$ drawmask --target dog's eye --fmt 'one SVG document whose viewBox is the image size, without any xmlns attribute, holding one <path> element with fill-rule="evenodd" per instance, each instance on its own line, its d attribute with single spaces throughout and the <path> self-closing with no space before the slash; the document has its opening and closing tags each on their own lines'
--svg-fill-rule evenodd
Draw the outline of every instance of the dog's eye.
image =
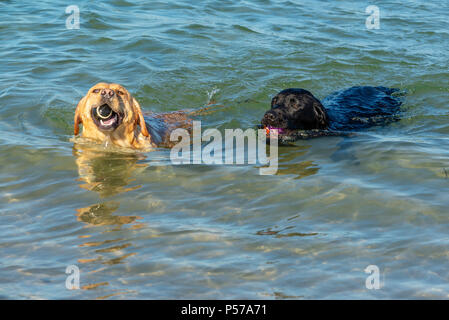
<svg viewBox="0 0 449 320">
<path fill-rule="evenodd" d="M 99 93 L 100 91 L 100 89 L 95 89 L 94 88 L 93 93 Z"/>
<path fill-rule="evenodd" d="M 123 95 L 124 93 L 122 91 L 118 90 L 117 93 L 119 95 Z"/>
</svg>

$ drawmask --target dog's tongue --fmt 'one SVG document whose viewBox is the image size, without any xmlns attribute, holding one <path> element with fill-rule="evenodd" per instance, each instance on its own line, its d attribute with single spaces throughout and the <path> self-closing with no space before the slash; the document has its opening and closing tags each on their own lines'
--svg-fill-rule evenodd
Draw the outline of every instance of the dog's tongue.
<svg viewBox="0 0 449 320">
<path fill-rule="evenodd" d="M 105 125 L 113 125 L 111 124 L 115 123 L 116 119 L 116 115 L 113 115 L 115 116 L 107 120 L 101 120 L 102 124 Z"/>
<path fill-rule="evenodd" d="M 272 126 L 269 126 L 265 127 L 265 129 L 268 136 L 269 134 L 272 129 L 273 131 L 277 131 L 278 134 L 282 134 L 284 131 L 284 129 L 280 128 L 270 127 Z"/>
</svg>

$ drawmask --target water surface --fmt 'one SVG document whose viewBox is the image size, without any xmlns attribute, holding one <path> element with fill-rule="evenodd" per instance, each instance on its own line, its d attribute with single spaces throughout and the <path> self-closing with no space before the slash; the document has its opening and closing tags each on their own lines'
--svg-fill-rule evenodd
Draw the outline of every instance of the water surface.
<svg viewBox="0 0 449 320">
<path fill-rule="evenodd" d="M 19 299 L 247 299 L 448 298 L 449 292 L 448 260 L 449 256 L 449 176 L 449 83 L 449 33 L 447 23 L 449 4 L 445 1 L 380 1 L 381 21 L 379 30 L 366 30 L 366 7 L 374 3 L 346 1 L 211 0 L 203 1 L 77 1 L 80 11 L 80 30 L 69 30 L 65 28 L 67 3 L 50 1 L 33 2 L 1 1 L 0 10 L 0 298 Z M 75 147 L 72 141 L 74 107 L 91 86 L 100 81 L 116 82 L 126 86 L 147 112 L 198 108 L 212 101 L 226 108 L 202 118 L 204 128 L 250 128 L 257 124 L 275 94 L 284 87 L 300 87 L 311 91 L 320 99 L 337 90 L 356 85 L 383 85 L 407 90 L 401 121 L 385 127 L 374 127 L 351 137 L 326 137 L 302 141 L 279 149 L 279 170 L 276 176 L 260 176 L 258 166 L 171 165 L 168 149 L 142 154 L 109 153 L 86 147 Z M 367 290 L 365 267 L 374 264 L 381 268 L 381 290 Z M 76 264 L 81 272 L 81 290 L 67 290 L 65 269 Z"/>
</svg>

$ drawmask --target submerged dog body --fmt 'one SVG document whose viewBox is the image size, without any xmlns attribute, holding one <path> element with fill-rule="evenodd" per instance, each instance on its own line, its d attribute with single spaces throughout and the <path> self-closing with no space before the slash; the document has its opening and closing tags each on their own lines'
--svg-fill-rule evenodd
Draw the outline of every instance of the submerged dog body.
<svg viewBox="0 0 449 320">
<path fill-rule="evenodd" d="M 188 127 L 190 122 L 186 113 L 181 112 L 176 112 L 161 114 L 152 114 L 152 117 L 146 122 L 139 103 L 124 87 L 118 84 L 98 83 L 89 89 L 88 93 L 81 99 L 76 108 L 74 120 L 74 132 L 75 136 L 79 134 L 81 123 L 83 126 L 81 137 L 101 142 L 108 141 L 117 146 L 135 149 L 148 149 L 169 144 L 169 136 L 172 129 L 179 127 Z"/>
<path fill-rule="evenodd" d="M 268 130 L 277 130 L 281 139 L 290 140 L 326 135 L 335 135 L 343 132 L 360 130 L 375 125 L 384 124 L 389 121 L 393 121 L 400 110 L 401 100 L 391 94 L 399 90 L 383 87 L 358 86 L 333 93 L 324 99 L 322 103 L 307 90 L 291 88 L 281 91 L 272 99 L 271 108 L 264 115 L 261 121 L 262 126 Z"/>
</svg>

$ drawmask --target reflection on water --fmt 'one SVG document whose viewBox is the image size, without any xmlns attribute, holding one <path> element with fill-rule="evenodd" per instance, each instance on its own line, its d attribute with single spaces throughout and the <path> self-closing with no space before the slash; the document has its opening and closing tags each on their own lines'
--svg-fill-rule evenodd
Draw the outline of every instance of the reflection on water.
<svg viewBox="0 0 449 320">
<path fill-rule="evenodd" d="M 100 197 L 109 197 L 117 194 L 134 190 L 142 186 L 136 186 L 132 188 L 126 188 L 133 181 L 132 176 L 144 170 L 148 165 L 137 162 L 145 159 L 142 153 L 129 153 L 107 152 L 99 146 L 94 144 L 74 144 L 73 153 L 76 158 L 80 179 L 85 182 L 81 187 L 98 193 Z"/>
<path fill-rule="evenodd" d="M 95 192 L 102 198 L 108 198 L 140 188 L 140 186 L 128 187 L 134 180 L 132 176 L 145 169 L 148 165 L 137 163 L 145 158 L 141 153 L 134 153 L 105 152 L 104 148 L 95 144 L 74 144 L 73 153 L 76 158 L 80 180 L 84 182 L 80 187 Z M 77 220 L 89 227 L 111 226 L 110 230 L 97 229 L 101 233 L 106 232 L 111 238 L 99 241 L 89 241 L 82 243 L 78 247 L 93 248 L 87 254 L 96 256 L 78 259 L 79 263 L 93 267 L 98 264 L 104 266 L 93 270 L 89 273 L 97 273 L 105 269 L 104 265 L 113 265 L 122 263 L 127 258 L 138 254 L 132 250 L 133 244 L 122 237 L 112 238 L 121 230 L 124 225 L 131 225 L 130 230 L 142 228 L 146 224 L 134 222 L 143 217 L 122 215 L 116 213 L 120 206 L 120 201 L 113 200 L 99 203 L 77 209 Z M 103 286 L 108 286 L 110 282 L 100 282 L 85 285 L 80 288 L 84 290 L 91 290 Z M 104 297 L 97 297 L 100 299 L 128 293 L 126 291 L 113 293 Z M 91 239 L 90 235 L 83 235 L 82 239 Z M 96 229 L 90 229 L 95 233 Z"/>
<path fill-rule="evenodd" d="M 265 230 L 261 230 L 256 233 L 258 235 L 273 235 L 277 238 L 290 237 L 294 237 L 296 236 L 300 237 L 311 236 L 315 236 L 319 234 L 315 232 L 309 233 L 292 232 L 283 234 L 280 232 L 293 228 L 293 226 L 290 227 L 288 227 L 281 230 L 272 230 L 272 228 L 268 228 Z"/>
<path fill-rule="evenodd" d="M 313 161 L 301 161 L 303 162 L 296 163 L 280 164 L 278 170 L 277 174 L 280 175 L 295 175 L 295 179 L 299 179 L 316 174 L 317 173 L 319 169 L 316 164 L 313 163 Z"/>
<path fill-rule="evenodd" d="M 134 0 L 130 6 L 123 1 L 80 2 L 81 29 L 66 30 L 64 8 L 50 2 L 0 1 L 0 155 L 0 299 L 81 299 L 104 298 L 173 299 L 292 299 L 448 298 L 449 278 L 447 271 L 449 207 L 448 80 L 449 43 L 447 2 L 422 0 L 381 2 L 387 15 L 380 30 L 365 30 L 365 4 L 353 1 L 308 1 L 306 6 L 298 1 L 157 1 Z M 270 105 L 271 98 L 282 89 L 295 86 L 309 90 L 320 100 L 335 91 L 359 85 L 383 85 L 408 90 L 401 120 L 385 127 L 377 127 L 346 137 L 328 137 L 299 141 L 290 147 L 279 147 L 279 174 L 262 177 L 254 166 L 198 165 L 171 166 L 168 151 L 159 149 L 145 155 L 72 142 L 74 108 L 87 89 L 100 81 L 122 83 L 141 104 L 143 112 L 166 112 L 195 109 L 209 103 L 226 106 L 222 111 L 203 115 L 205 128 L 254 128 Z M 375 263 L 386 275 L 386 286 L 380 290 L 366 290 L 364 268 Z M 66 267 L 74 263 L 80 268 L 82 290 L 65 290 Z"/>
<path fill-rule="evenodd" d="M 294 176 L 294 179 L 299 179 L 313 175 L 318 173 L 319 169 L 318 165 L 312 160 L 300 160 L 306 158 L 307 151 L 310 147 L 310 145 L 305 146 L 297 146 L 288 148 L 282 148 L 282 154 L 280 154 L 277 175 L 290 175 Z"/>
<path fill-rule="evenodd" d="M 89 226 L 102 226 L 107 225 L 121 227 L 122 225 L 129 224 L 133 223 L 136 219 L 142 219 L 138 216 L 118 216 L 113 214 L 119 207 L 119 203 L 115 201 L 109 201 L 111 202 L 106 202 L 92 205 L 88 207 L 84 208 L 77 209 L 78 214 L 77 215 L 78 219 L 77 220 L 85 223 Z"/>
<path fill-rule="evenodd" d="M 318 173 L 320 167 L 312 160 L 307 158 L 307 152 L 311 145 L 298 145 L 292 144 L 288 146 L 279 146 L 278 165 L 275 175 L 288 175 L 293 176 L 295 180 L 304 178 Z M 265 165 L 263 166 L 256 166 L 256 168 L 266 168 L 269 166 Z M 267 153 L 267 158 L 270 153 L 270 146 L 268 146 Z"/>
</svg>

